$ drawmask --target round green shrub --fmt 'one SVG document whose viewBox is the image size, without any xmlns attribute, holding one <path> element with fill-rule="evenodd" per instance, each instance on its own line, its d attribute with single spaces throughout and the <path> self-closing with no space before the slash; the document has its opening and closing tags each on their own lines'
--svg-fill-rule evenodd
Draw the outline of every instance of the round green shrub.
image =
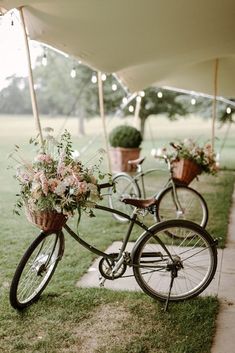
<svg viewBox="0 0 235 353">
<path fill-rule="evenodd" d="M 134 148 L 138 148 L 140 145 L 142 141 L 142 137 L 140 131 L 135 128 L 131 126 L 125 125 L 122 125 L 118 126 L 112 130 L 109 136 L 109 141 L 111 146 L 113 147 Z"/>
</svg>

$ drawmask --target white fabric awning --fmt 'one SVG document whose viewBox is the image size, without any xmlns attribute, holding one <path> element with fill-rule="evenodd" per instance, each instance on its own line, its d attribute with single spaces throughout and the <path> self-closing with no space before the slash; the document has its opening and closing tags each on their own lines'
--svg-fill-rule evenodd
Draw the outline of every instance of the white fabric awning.
<svg viewBox="0 0 235 353">
<path fill-rule="evenodd" d="M 153 84 L 170 86 L 201 91 L 213 95 L 213 68 L 215 59 L 219 58 L 218 87 L 218 95 L 229 97 L 235 97 L 235 23 L 234 19 L 235 11 L 235 0 L 176 0 L 72 0 L 67 1 L 57 0 L 0 0 L 0 7 L 7 10 L 22 7 L 27 28 L 30 38 L 49 45 L 76 57 L 92 67 L 103 72 L 111 73 L 115 72 L 123 82 L 132 91 L 138 91 Z"/>
</svg>

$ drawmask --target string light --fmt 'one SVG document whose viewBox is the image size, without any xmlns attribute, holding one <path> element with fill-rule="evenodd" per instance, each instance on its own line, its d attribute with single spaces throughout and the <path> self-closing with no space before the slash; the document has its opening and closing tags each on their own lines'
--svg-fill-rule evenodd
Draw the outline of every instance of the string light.
<svg viewBox="0 0 235 353">
<path fill-rule="evenodd" d="M 97 77 L 96 73 L 93 73 L 91 78 L 91 82 L 95 84 L 96 82 L 97 84 Z"/>
<path fill-rule="evenodd" d="M 47 66 L 47 57 L 45 52 L 42 59 L 42 64 L 43 66 Z"/>
<path fill-rule="evenodd" d="M 232 111 L 230 107 L 227 107 L 226 112 L 227 114 L 231 114 Z"/>
<path fill-rule="evenodd" d="M 138 95 L 136 98 L 136 102 L 141 102 L 141 98 L 142 100 L 141 96 Z"/>
<path fill-rule="evenodd" d="M 196 104 L 196 99 L 194 98 L 191 99 L 191 104 L 194 105 Z"/>
<path fill-rule="evenodd" d="M 130 105 L 128 109 L 130 113 L 131 111 L 131 113 L 134 112 L 134 106 L 132 105 Z"/>
<path fill-rule="evenodd" d="M 11 14 L 11 26 L 14 26 L 14 22 L 13 17 L 14 13 L 12 11 Z"/>
<path fill-rule="evenodd" d="M 123 104 L 126 104 L 128 100 L 125 96 L 122 100 Z"/>
<path fill-rule="evenodd" d="M 114 84 L 112 84 L 112 90 L 115 91 L 117 90 L 117 86 L 114 82 Z"/>
<path fill-rule="evenodd" d="M 101 76 L 102 81 L 105 81 L 107 77 L 106 78 L 106 74 L 103 73 Z"/>
<path fill-rule="evenodd" d="M 73 68 L 70 73 L 71 78 L 75 78 L 76 76 L 76 70 L 77 69 Z"/>
<path fill-rule="evenodd" d="M 143 91 L 139 92 L 139 95 L 142 97 L 146 96 L 145 95 L 145 93 L 146 92 Z"/>
<path fill-rule="evenodd" d="M 157 93 L 157 97 L 161 99 L 163 97 L 163 93 L 160 91 L 158 92 Z"/>
</svg>

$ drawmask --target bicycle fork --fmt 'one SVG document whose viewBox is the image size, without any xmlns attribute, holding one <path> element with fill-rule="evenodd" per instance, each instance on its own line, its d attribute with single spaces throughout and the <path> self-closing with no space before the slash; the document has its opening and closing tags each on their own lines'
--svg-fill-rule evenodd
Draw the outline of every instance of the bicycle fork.
<svg viewBox="0 0 235 353">
<path fill-rule="evenodd" d="M 173 200 L 175 204 L 176 208 L 177 218 L 178 219 L 182 217 L 184 213 L 184 211 L 182 207 L 178 198 L 177 192 L 176 189 L 174 182 L 172 185 L 173 193 Z"/>
</svg>

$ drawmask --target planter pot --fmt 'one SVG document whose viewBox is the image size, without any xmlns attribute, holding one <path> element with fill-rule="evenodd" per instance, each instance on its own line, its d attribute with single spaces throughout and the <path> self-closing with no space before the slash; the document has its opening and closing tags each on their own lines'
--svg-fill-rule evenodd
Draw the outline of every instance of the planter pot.
<svg viewBox="0 0 235 353">
<path fill-rule="evenodd" d="M 110 152 L 112 171 L 115 173 L 124 171 L 125 172 L 131 172 L 135 171 L 136 168 L 133 166 L 128 164 L 129 159 L 130 160 L 134 160 L 139 158 L 141 149 L 139 148 L 127 148 L 118 147 L 114 148 L 110 148 Z"/>
<path fill-rule="evenodd" d="M 180 160 L 176 160 L 172 162 L 172 165 L 173 177 L 175 181 L 188 186 L 197 175 L 201 174 L 201 169 L 194 161 L 186 159 L 182 159 Z"/>
</svg>

